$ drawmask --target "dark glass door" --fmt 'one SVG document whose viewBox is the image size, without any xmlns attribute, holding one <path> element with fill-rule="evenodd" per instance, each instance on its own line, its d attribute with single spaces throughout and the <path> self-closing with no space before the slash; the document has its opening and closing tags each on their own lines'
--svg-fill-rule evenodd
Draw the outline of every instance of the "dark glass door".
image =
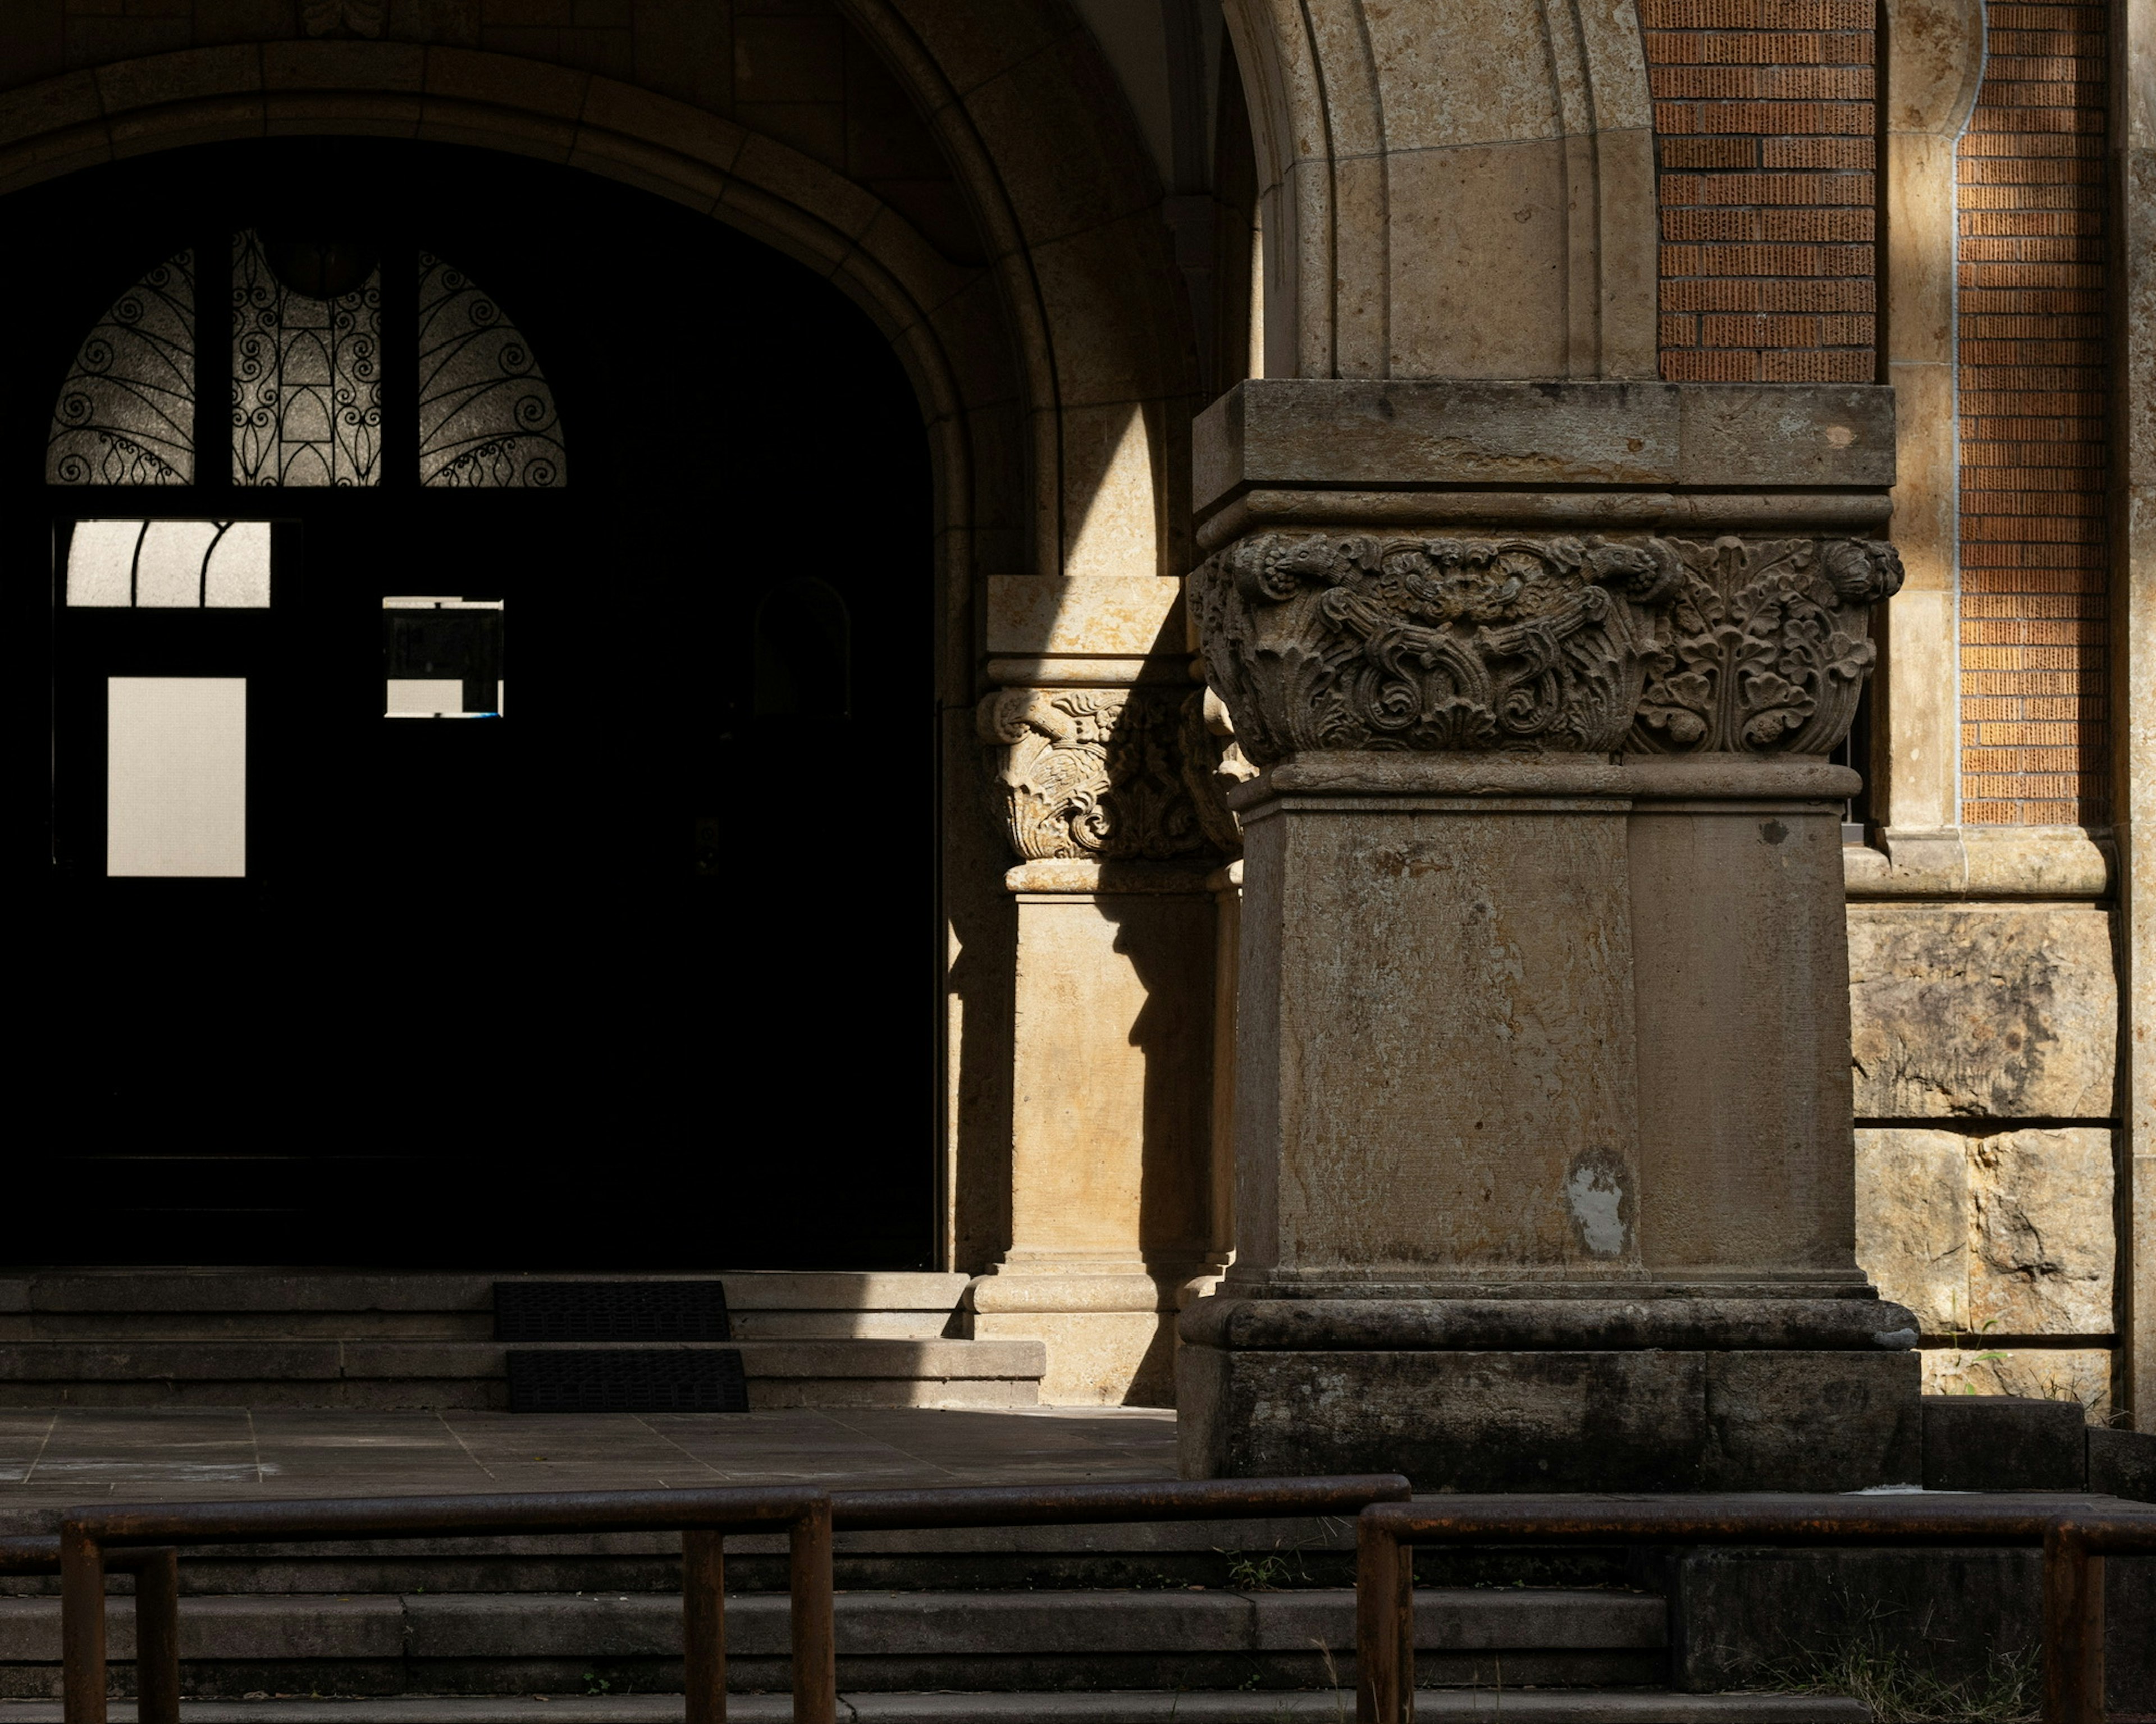
<svg viewBox="0 0 2156 1724">
<path fill-rule="evenodd" d="M 0 549 L 18 639 L 49 641 L 49 674 L 18 679 L 7 789 L 25 816 L 10 870 L 38 913 L 31 947 L 36 1064 L 55 1098 L 52 1139 L 27 1157 L 22 1199 L 56 1223 L 40 1260 L 632 1266 L 908 1266 L 929 1261 L 932 1215 L 934 733 L 928 475 L 916 406 L 885 342 L 828 284 L 713 222 L 569 172 L 445 148 L 292 141 L 208 148 L 84 174 L 0 204 L 12 256 L 49 259 L 0 289 L 10 327 L 32 334 L 0 363 Z M 236 486 L 229 481 L 233 362 L 216 269 L 205 268 L 193 485 L 77 487 L 43 482 L 53 399 L 87 327 L 149 263 L 272 222 L 335 236 L 382 262 L 382 468 L 372 487 Z M 408 285 L 420 251 L 451 258 L 514 319 L 553 389 L 568 459 L 559 489 L 433 489 L 417 483 Z M 112 739 L 169 737 L 157 678 L 228 726 L 231 685 L 244 685 L 245 868 L 225 877 L 114 877 Z M 141 519 L 270 523 L 270 603 L 253 608 L 69 605 L 64 564 L 78 523 Z"/>
</svg>

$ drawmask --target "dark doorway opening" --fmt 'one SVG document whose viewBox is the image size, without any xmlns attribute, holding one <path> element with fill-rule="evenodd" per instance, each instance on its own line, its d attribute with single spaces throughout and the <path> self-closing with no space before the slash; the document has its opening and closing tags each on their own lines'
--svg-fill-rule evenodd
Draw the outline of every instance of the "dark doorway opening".
<svg viewBox="0 0 2156 1724">
<path fill-rule="evenodd" d="M 813 271 L 701 214 L 572 170 L 452 146 L 351 140 L 281 140 L 197 148 L 83 172 L 0 201 L 0 239 L 14 264 L 0 284 L 0 558 L 19 664 L 10 702 L 11 870 L 28 917 L 14 1249 L 42 1262 L 439 1265 L 603 1269 L 927 1266 L 933 1249 L 934 768 L 931 473 L 916 401 L 888 345 L 858 308 Z M 294 292 L 333 295 L 380 270 L 380 477 L 372 485 L 235 485 L 232 236 L 251 232 Z M 192 484 L 48 483 L 54 405 L 88 331 L 148 268 L 187 250 L 201 257 Z M 545 368 L 567 465 L 554 487 L 447 488 L 419 484 L 417 273 L 437 256 L 485 287 Z M 161 677 L 244 682 L 244 865 L 239 878 L 112 877 L 121 682 Z M 275 558 L 270 603 L 250 611 L 72 608 L 55 582 L 80 521 L 137 519 L 268 522 Z M 467 608 L 396 610 L 413 594 Z"/>
</svg>

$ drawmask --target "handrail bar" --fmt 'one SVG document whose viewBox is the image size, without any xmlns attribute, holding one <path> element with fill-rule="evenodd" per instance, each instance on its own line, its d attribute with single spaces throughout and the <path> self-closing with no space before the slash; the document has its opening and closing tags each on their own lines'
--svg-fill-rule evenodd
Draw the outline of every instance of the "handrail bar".
<svg viewBox="0 0 2156 1724">
<path fill-rule="evenodd" d="M 583 1532 L 698 1530 L 747 1533 L 788 1523 L 829 1494 L 812 1488 L 742 1486 L 624 1491 L 476 1494 L 461 1496 L 402 1496 L 121 1505 L 69 1510 L 65 1519 L 109 1547 L 139 1544 L 192 1545 L 376 1537 L 490 1536 L 557 1531 Z"/>
<path fill-rule="evenodd" d="M 2104 1556 L 2156 1552 L 2156 1514 L 2120 1513 L 2072 1504 L 1933 1498 L 1788 1496 L 1753 1498 L 1587 1499 L 1558 1504 L 1547 1498 L 1449 1496 L 1437 1501 L 1374 1503 L 1358 1516 L 1357 1578 L 1357 1724 L 1412 1724 L 1415 1685 L 1412 1545 L 1470 1542 L 1663 1544 L 2040 1545 L 2044 1552 L 2044 1724 L 2104 1724 Z"/>
<path fill-rule="evenodd" d="M 950 1529 L 969 1526 L 1098 1524 L 1121 1521 L 1356 1514 L 1372 1503 L 1406 1502 L 1413 1487 L 1399 1474 L 1314 1479 L 1091 1483 L 1056 1485 L 840 1491 L 832 1494 L 834 1528 L 839 1531 Z"/>
</svg>

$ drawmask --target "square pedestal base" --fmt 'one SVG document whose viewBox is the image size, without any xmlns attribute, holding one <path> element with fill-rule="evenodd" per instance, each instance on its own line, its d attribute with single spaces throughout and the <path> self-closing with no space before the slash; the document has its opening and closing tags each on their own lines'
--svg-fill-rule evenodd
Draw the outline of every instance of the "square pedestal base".
<svg viewBox="0 0 2156 1724">
<path fill-rule="evenodd" d="M 1914 1352 L 1708 1351 L 1312 1351 L 1227 1349 L 1185 1342 L 1177 1360 L 1180 1469 L 1187 1478 L 1404 1472 L 1420 1491 L 1840 1491 L 1920 1480 L 1922 1460 L 1919 1361 Z"/>
</svg>

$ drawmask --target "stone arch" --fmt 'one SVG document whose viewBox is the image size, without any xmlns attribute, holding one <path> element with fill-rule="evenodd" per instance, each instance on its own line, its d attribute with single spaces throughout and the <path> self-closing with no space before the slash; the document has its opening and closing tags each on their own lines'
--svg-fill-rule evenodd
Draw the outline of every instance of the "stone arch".
<svg viewBox="0 0 2156 1724">
<path fill-rule="evenodd" d="M 1654 377 L 1656 211 L 1651 110 L 1635 0 L 1491 0 L 1467 7 L 1440 0 L 1378 7 L 1361 0 L 1226 0 L 1229 24 L 1244 74 L 1259 162 L 1266 239 L 1266 374 L 1283 377 Z"/>
<path fill-rule="evenodd" d="M 845 12 L 911 92 L 952 160 L 992 253 L 987 269 L 954 264 L 873 192 L 796 150 L 701 109 L 599 74 L 469 49 L 372 42 L 272 42 L 195 49 L 110 63 L 0 95 L 0 192 L 126 155 L 215 140 L 295 132 L 362 133 L 468 143 L 556 160 L 639 186 L 749 231 L 831 277 L 885 330 L 915 380 L 938 456 L 947 552 L 955 569 L 977 561 L 970 535 L 990 533 L 977 555 L 983 567 L 1043 573 L 1178 573 L 1183 554 L 1180 422 L 1194 385 L 1191 340 L 1156 208 L 1159 192 L 1084 28 L 1035 5 L 998 9 L 998 28 L 961 29 L 934 8 L 891 0 L 846 0 Z M 1146 430 L 1142 493 L 1118 505 L 1144 528 L 1088 549 L 1083 527 L 1107 487 L 1136 479 L 1114 430 L 1137 409 Z M 979 421 L 1016 410 L 1031 423 L 1017 439 Z M 1000 451 L 1022 443 L 1027 459 L 1014 465 Z"/>
</svg>

